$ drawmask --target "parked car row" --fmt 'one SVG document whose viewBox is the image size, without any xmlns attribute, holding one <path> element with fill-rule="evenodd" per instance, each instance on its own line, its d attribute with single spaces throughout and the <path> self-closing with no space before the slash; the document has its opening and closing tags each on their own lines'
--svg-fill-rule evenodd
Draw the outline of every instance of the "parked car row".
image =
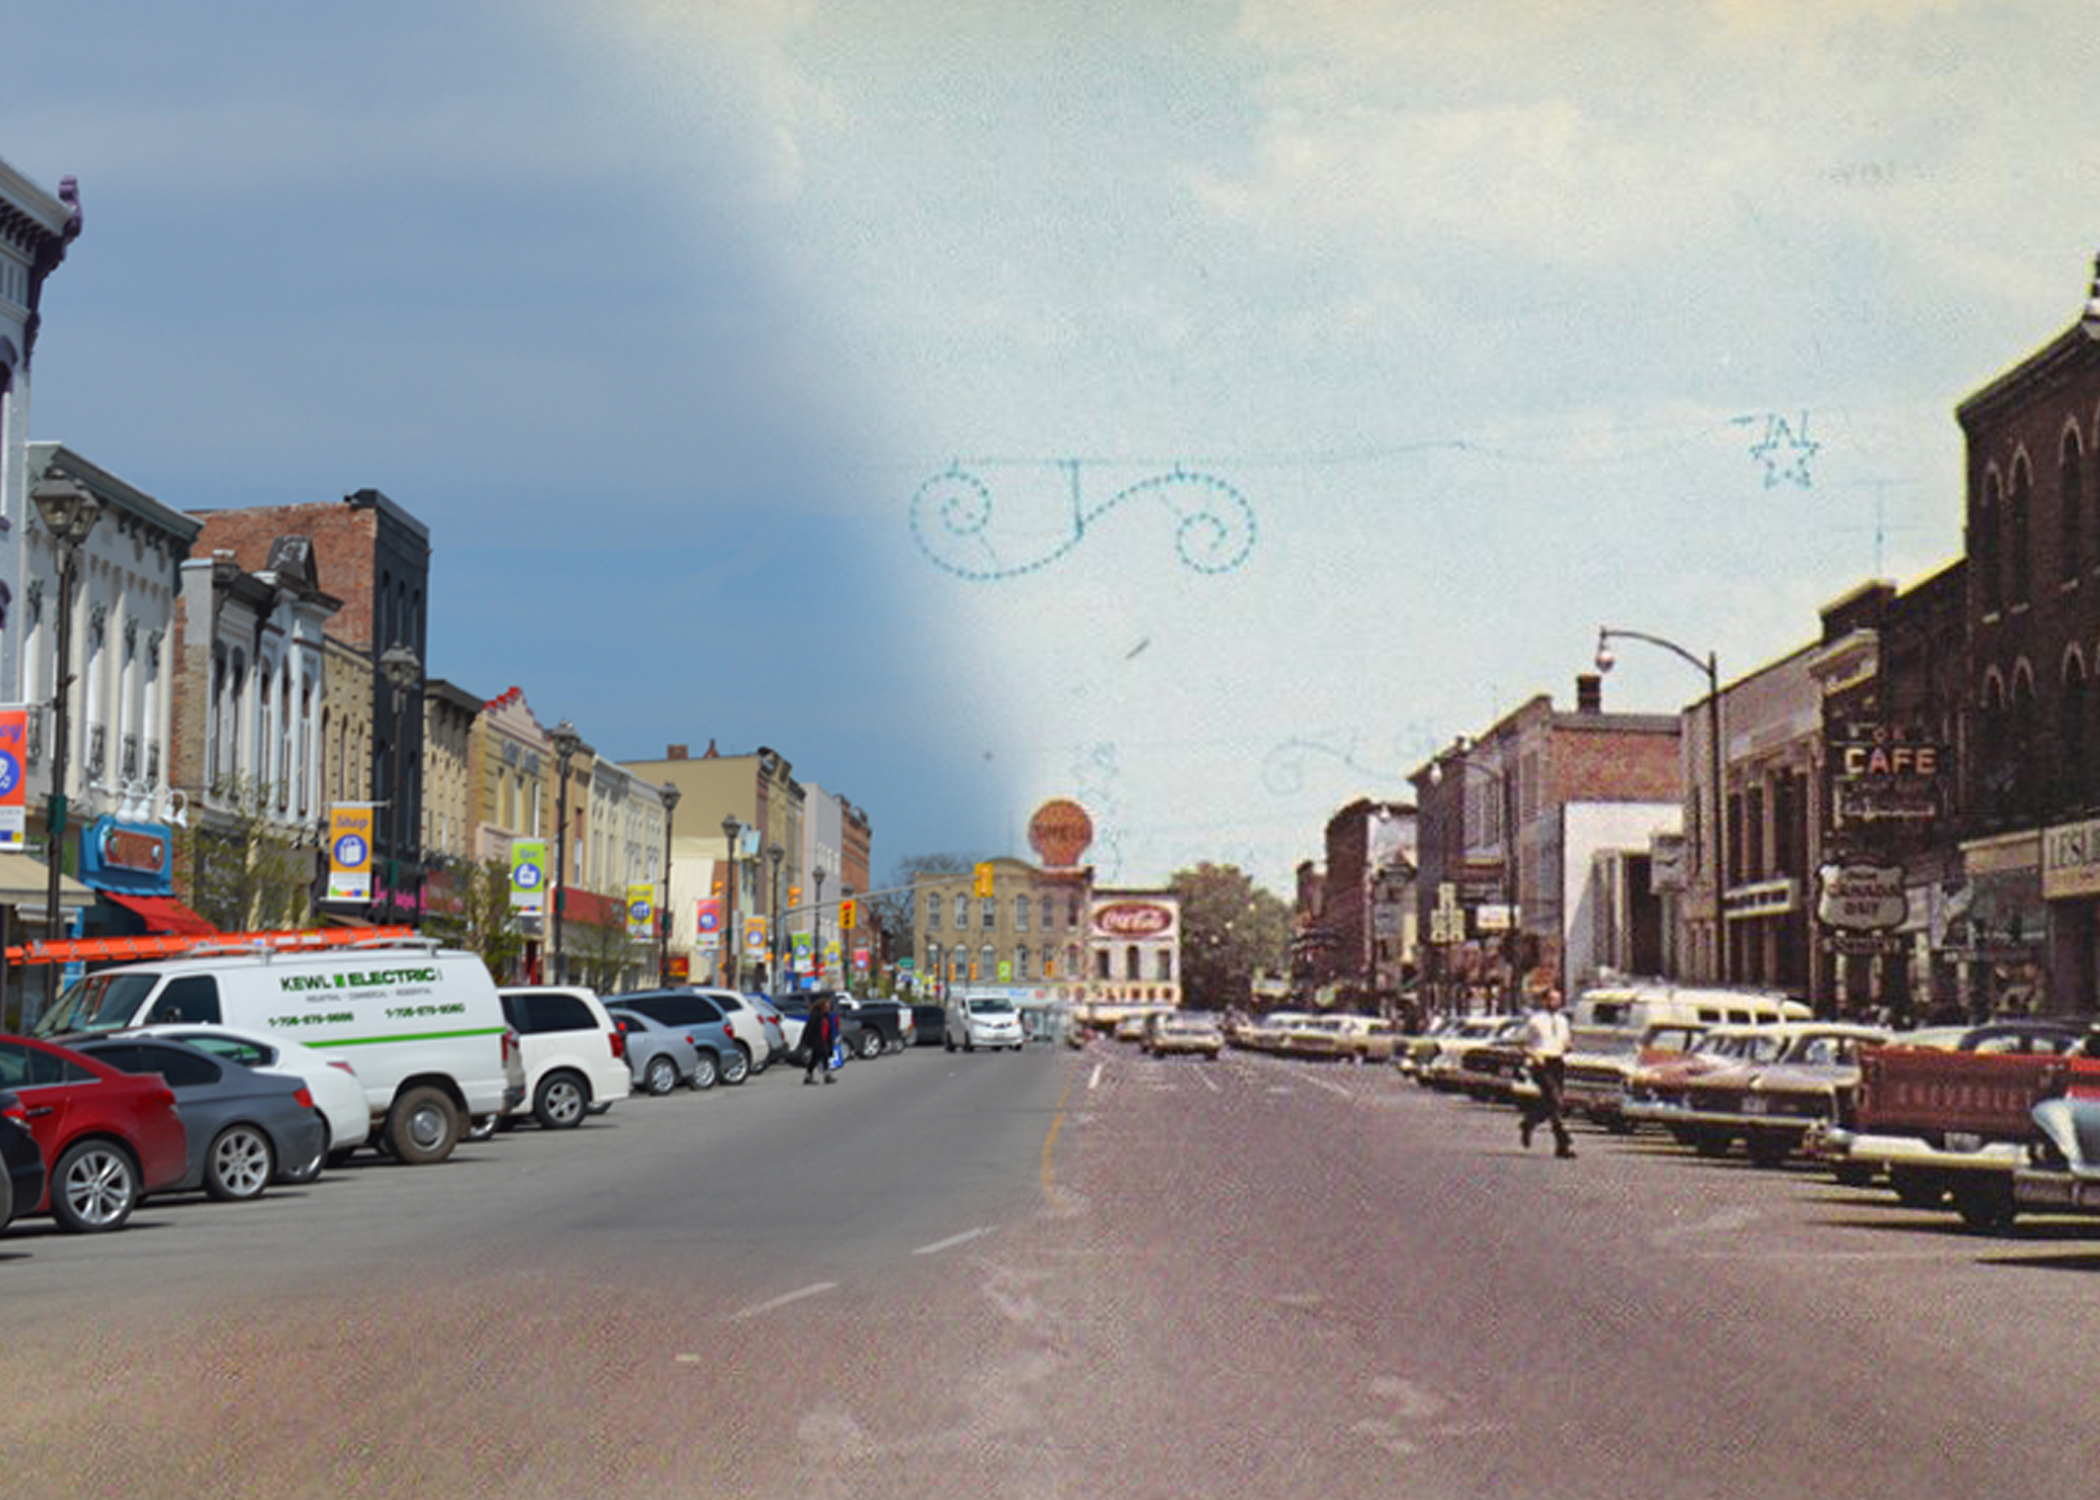
<svg viewBox="0 0 2100 1500">
<path fill-rule="evenodd" d="M 406 1164 L 436 1164 L 479 1131 L 531 1120 L 546 1130 L 572 1129 L 633 1093 L 739 1083 L 797 1052 L 786 1013 L 765 995 L 706 988 L 661 989 L 603 997 L 579 986 L 495 987 L 478 957 L 413 939 L 309 955 L 233 949 L 99 971 L 70 986 L 28 1037 L 0 1036 L 0 1222 L 46 1213 L 71 1232 L 114 1231 L 150 1196 L 194 1191 L 219 1200 L 256 1199 L 273 1183 L 307 1183 L 366 1147 Z M 839 1010 L 862 1058 L 910 1045 L 917 1026 L 911 1007 L 839 994 Z"/>
<path fill-rule="evenodd" d="M 1279 1011 L 1260 1017 L 1238 1017 L 1226 1030 L 1227 1041 L 1237 1048 L 1289 1056 L 1381 1063 L 1393 1061 L 1400 1038 L 1394 1023 L 1388 1019 L 1348 1013 L 1314 1013 Z"/>
<path fill-rule="evenodd" d="M 1907 1207 L 1945 1210 L 1976 1231 L 2005 1231 L 2023 1212 L 2100 1214 L 2100 1029 L 2090 1017 L 2010 1016 L 1977 1023 L 1895 1031 L 1881 1026 L 1807 1018 L 1797 1002 L 1688 991 L 1670 998 L 1585 997 L 1578 1003 L 1563 1098 L 1568 1110 L 1616 1133 L 1655 1128 L 1702 1156 L 1720 1157 L 1741 1149 L 1754 1165 L 1809 1164 L 1846 1186 L 1890 1191 Z M 1401 1049 L 1401 1066 L 1426 1086 L 1452 1089 L 1489 1102 L 1533 1093 L 1516 1036 L 1519 1018 L 1447 1018 Z"/>
</svg>

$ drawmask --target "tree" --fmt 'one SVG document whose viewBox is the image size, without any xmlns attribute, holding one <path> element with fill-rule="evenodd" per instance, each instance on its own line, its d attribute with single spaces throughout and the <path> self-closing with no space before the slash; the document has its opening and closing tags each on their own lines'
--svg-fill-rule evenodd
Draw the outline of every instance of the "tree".
<svg viewBox="0 0 2100 1500">
<path fill-rule="evenodd" d="M 290 930 L 306 926 L 310 911 L 312 854 L 295 843 L 289 829 L 270 815 L 270 786 L 240 777 L 223 791 L 224 806 L 197 812 L 192 826 L 178 833 L 177 857 L 187 882 L 186 903 L 222 932 Z"/>
<path fill-rule="evenodd" d="M 1291 929 L 1291 910 L 1281 899 L 1258 887 L 1237 866 L 1206 863 L 1174 873 L 1169 885 L 1181 903 L 1183 991 L 1190 1008 L 1218 1010 L 1249 1005 L 1254 978 L 1260 973 L 1281 972 L 1287 958 Z"/>
<path fill-rule="evenodd" d="M 502 861 L 468 862 L 456 867 L 453 910 L 427 912 L 424 929 L 445 944 L 478 954 L 498 984 L 514 983 L 525 940 L 517 925 L 510 902 L 510 871 Z"/>
<path fill-rule="evenodd" d="M 880 951 L 893 961 L 911 953 L 914 922 L 914 877 L 919 874 L 951 874 L 969 871 L 974 862 L 962 855 L 946 851 L 905 857 L 896 862 L 880 893 L 861 901 L 862 919 L 880 930 Z"/>
<path fill-rule="evenodd" d="M 571 915 L 564 920 L 564 952 L 570 980 L 606 994 L 616 991 L 626 970 L 637 962 L 640 942 L 627 932 L 625 908 L 616 906 L 604 920 L 581 920 Z M 655 952 L 653 945 L 649 948 L 649 962 L 653 971 Z"/>
</svg>

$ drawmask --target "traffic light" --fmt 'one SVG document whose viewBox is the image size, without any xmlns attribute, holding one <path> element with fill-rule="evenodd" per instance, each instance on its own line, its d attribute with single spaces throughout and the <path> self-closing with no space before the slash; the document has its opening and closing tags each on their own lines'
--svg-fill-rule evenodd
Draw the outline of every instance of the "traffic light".
<svg viewBox="0 0 2100 1500">
<path fill-rule="evenodd" d="M 855 898 L 842 898 L 839 904 L 839 925 L 842 930 L 851 930 L 856 926 L 857 904 Z"/>
<path fill-rule="evenodd" d="M 975 894 L 981 898 L 991 898 L 994 894 L 994 877 L 992 864 L 988 862 L 979 862 L 974 867 L 974 878 Z"/>
</svg>

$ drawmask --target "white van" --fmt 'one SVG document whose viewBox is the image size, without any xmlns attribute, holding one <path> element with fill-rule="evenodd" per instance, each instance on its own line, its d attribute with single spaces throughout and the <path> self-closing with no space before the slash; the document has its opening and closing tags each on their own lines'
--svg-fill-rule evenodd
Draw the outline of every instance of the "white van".
<svg viewBox="0 0 2100 1500">
<path fill-rule="evenodd" d="M 494 1117 L 523 1103 L 523 1088 L 508 1077 L 518 1044 L 483 961 L 471 953 L 441 949 L 433 941 L 409 939 L 312 953 L 228 950 L 97 971 L 78 983 L 36 1025 L 42 1037 L 174 1022 L 221 1024 L 292 1039 L 323 1053 L 340 1053 L 354 1065 L 371 1107 L 371 1144 L 409 1164 L 435 1163 L 450 1155 L 472 1117 Z M 338 1151 L 364 1142 L 335 1142 Z"/>
</svg>

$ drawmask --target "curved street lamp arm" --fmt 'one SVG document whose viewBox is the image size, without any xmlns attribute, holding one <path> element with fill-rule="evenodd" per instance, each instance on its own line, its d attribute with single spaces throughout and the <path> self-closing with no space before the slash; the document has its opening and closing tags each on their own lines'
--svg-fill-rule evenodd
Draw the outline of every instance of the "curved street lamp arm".
<svg viewBox="0 0 2100 1500">
<path fill-rule="evenodd" d="M 1717 657 L 1711 652 L 1703 659 L 1688 649 L 1669 639 L 1636 630 L 1600 626 L 1598 646 L 1601 654 L 1611 640 L 1621 638 L 1638 640 L 1671 652 L 1706 676 L 1713 691 L 1718 691 Z"/>
</svg>

